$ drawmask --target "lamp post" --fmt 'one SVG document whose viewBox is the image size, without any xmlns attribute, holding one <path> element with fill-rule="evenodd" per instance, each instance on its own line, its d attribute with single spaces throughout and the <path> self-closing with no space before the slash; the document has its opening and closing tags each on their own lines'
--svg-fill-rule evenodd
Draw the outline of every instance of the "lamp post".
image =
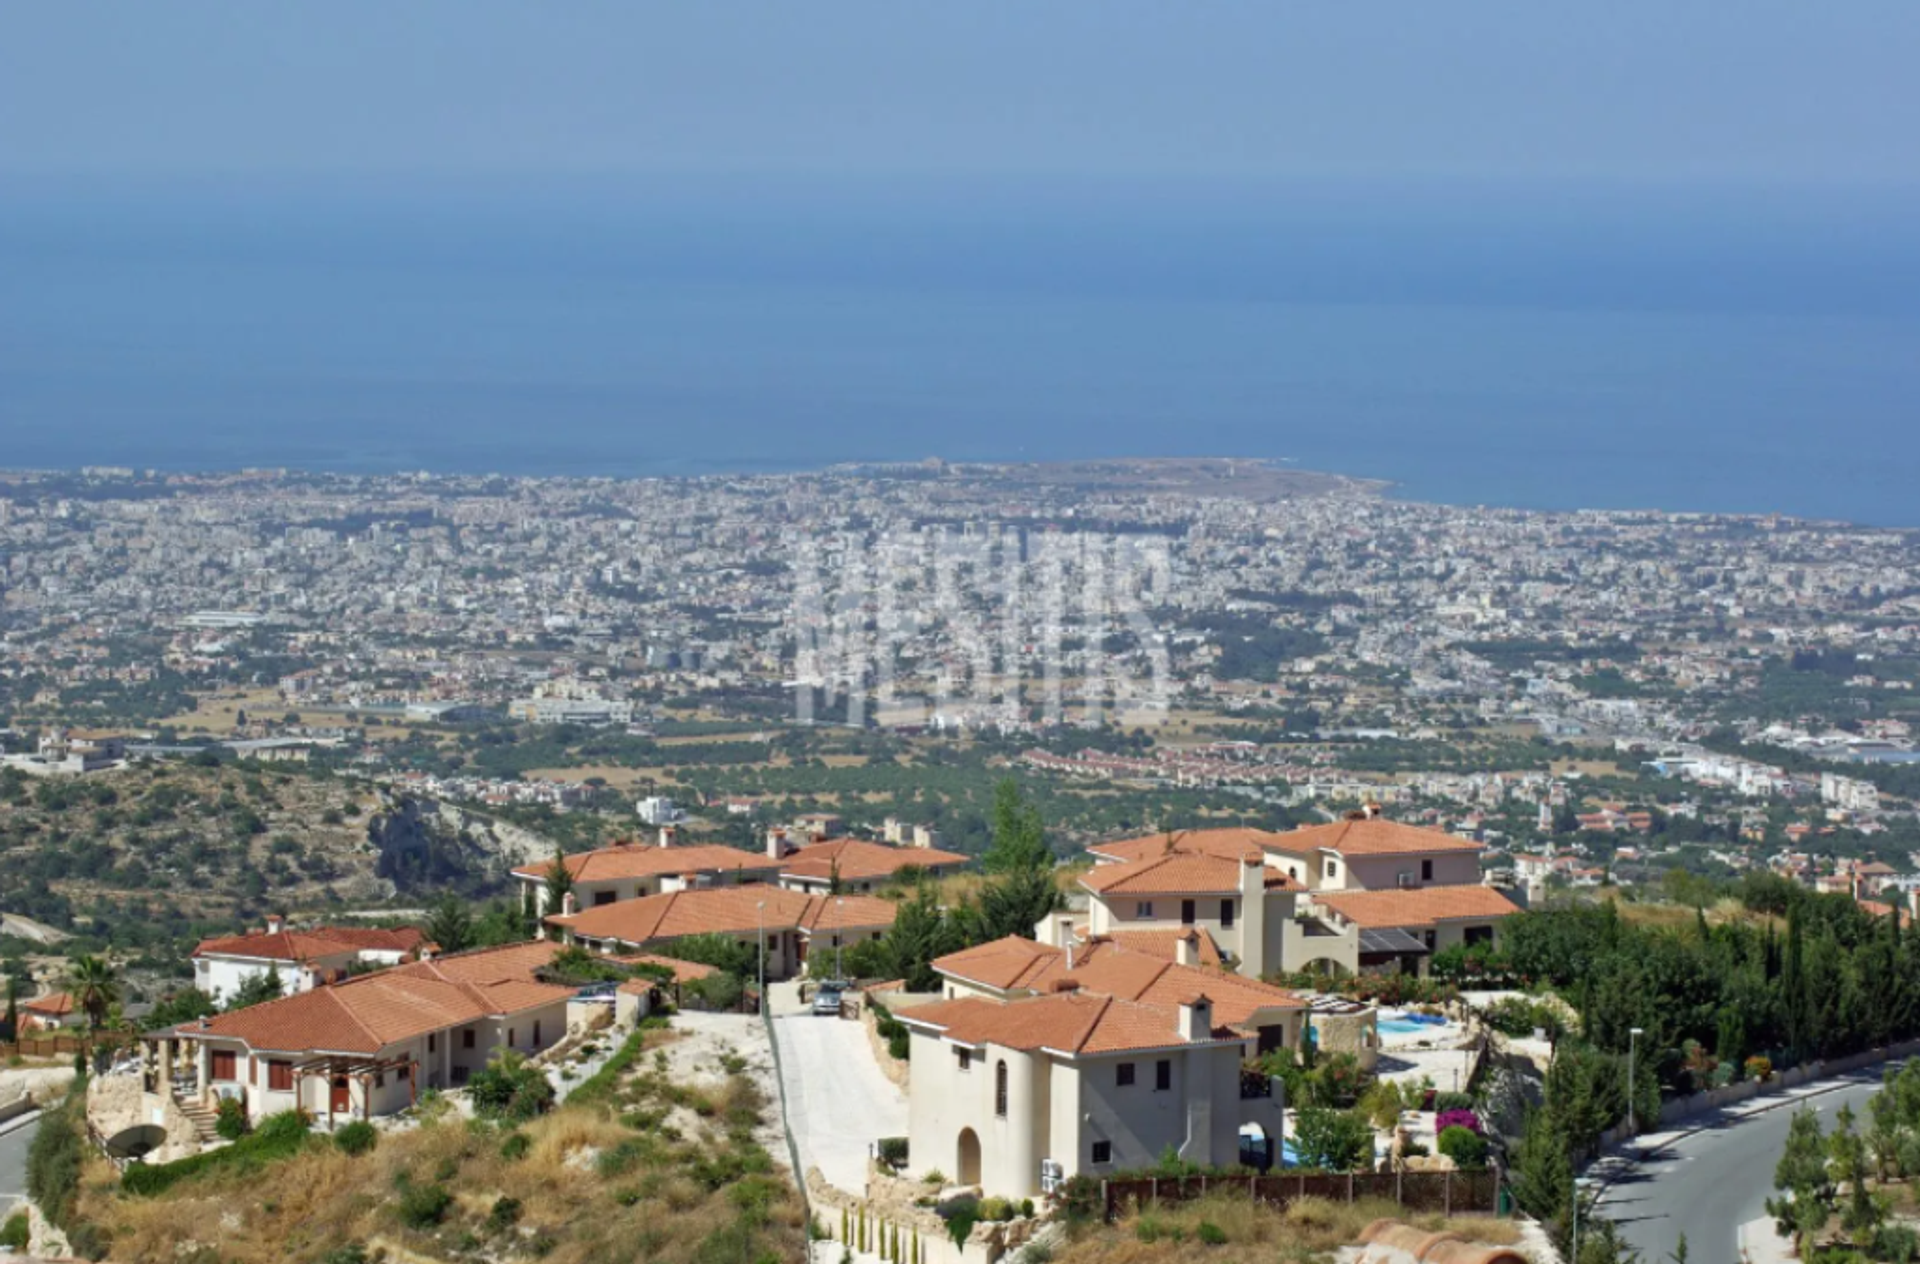
<svg viewBox="0 0 1920 1264">
<path fill-rule="evenodd" d="M 1628 1093 L 1627 1116 L 1630 1139 L 1637 1135 L 1634 1083 L 1635 1075 L 1635 1064 L 1637 1060 L 1637 1039 L 1644 1034 L 1644 1028 L 1634 1027 L 1630 1029 L 1630 1045 L 1628 1075 Z"/>
<path fill-rule="evenodd" d="M 842 955 L 844 936 L 844 899 L 836 896 L 836 921 L 840 924 L 836 926 L 835 937 L 836 962 L 835 975 L 835 981 L 844 980 L 843 962 Z"/>
<path fill-rule="evenodd" d="M 764 1014 L 766 1004 L 766 946 L 764 920 L 766 902 L 762 899 L 757 906 L 758 956 L 759 1004 Z"/>
<path fill-rule="evenodd" d="M 1583 1177 L 1575 1177 L 1573 1183 L 1572 1219 L 1569 1258 L 1569 1264 L 1578 1264 L 1578 1237 L 1581 1196 L 1591 1187 L 1591 1179 Z"/>
</svg>

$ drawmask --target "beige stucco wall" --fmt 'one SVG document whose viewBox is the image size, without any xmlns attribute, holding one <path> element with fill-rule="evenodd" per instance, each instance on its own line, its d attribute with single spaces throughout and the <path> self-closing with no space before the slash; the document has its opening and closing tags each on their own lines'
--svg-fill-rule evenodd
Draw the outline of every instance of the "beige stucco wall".
<svg viewBox="0 0 1920 1264">
<path fill-rule="evenodd" d="M 1463 851 L 1427 856 L 1399 856 L 1355 857 L 1347 865 L 1346 887 L 1373 890 L 1395 888 L 1403 885 L 1416 887 L 1479 884 L 1481 877 L 1477 854 Z M 1430 878 L 1421 878 L 1423 861 L 1432 861 L 1434 875 Z"/>
</svg>

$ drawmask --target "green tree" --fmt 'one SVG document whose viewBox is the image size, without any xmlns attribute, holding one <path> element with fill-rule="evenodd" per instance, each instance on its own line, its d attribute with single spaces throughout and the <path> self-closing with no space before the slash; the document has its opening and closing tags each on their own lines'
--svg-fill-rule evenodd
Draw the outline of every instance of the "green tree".
<svg viewBox="0 0 1920 1264">
<path fill-rule="evenodd" d="M 545 874 L 543 883 L 545 895 L 544 907 L 548 916 L 560 916 L 565 906 L 565 898 L 573 891 L 574 885 L 573 877 L 566 865 L 564 852 L 557 851 Z"/>
<path fill-rule="evenodd" d="M 898 907 L 893 925 L 884 941 L 892 973 L 903 979 L 909 991 L 933 991 L 939 988 L 939 977 L 930 964 L 933 960 L 961 946 L 954 924 L 939 905 L 932 887 L 924 887 Z"/>
<path fill-rule="evenodd" d="M 1824 1226 L 1834 1210 L 1835 1188 L 1828 1166 L 1829 1154 L 1815 1110 L 1809 1104 L 1794 1111 L 1786 1142 L 1775 1172 L 1774 1188 L 1787 1196 L 1767 1199 L 1767 1212 L 1775 1217 L 1777 1229 L 1784 1236 L 1791 1236 L 1801 1257 L 1808 1258 L 1814 1235 Z"/>
<path fill-rule="evenodd" d="M 1847 1203 L 1842 1213 L 1843 1226 L 1859 1241 L 1870 1240 L 1873 1231 L 1885 1217 L 1885 1208 L 1869 1188 L 1868 1180 L 1872 1173 L 1866 1140 L 1855 1131 L 1856 1117 L 1850 1106 L 1843 1106 L 1836 1117 L 1835 1131 L 1828 1138 L 1830 1169 L 1834 1177 L 1848 1187 Z"/>
<path fill-rule="evenodd" d="M 284 983 L 276 965 L 269 965 L 268 971 L 251 973 L 242 982 L 225 1006 L 229 1011 L 242 1009 L 284 996 Z"/>
<path fill-rule="evenodd" d="M 1307 1106 L 1296 1112 L 1294 1145 L 1303 1166 L 1334 1172 L 1346 1172 L 1365 1168 L 1371 1170 L 1374 1148 L 1374 1134 L 1371 1124 L 1359 1112 L 1320 1106 Z"/>
<path fill-rule="evenodd" d="M 90 1026 L 96 1030 L 102 1026 L 109 1009 L 120 1001 L 121 995 L 117 973 L 105 959 L 89 955 L 83 955 L 72 962 L 69 971 L 69 985 L 77 1004 L 86 1012 Z"/>
<path fill-rule="evenodd" d="M 983 884 L 977 897 L 965 910 L 961 927 L 964 937 L 974 943 L 987 942 L 1012 935 L 1032 939 L 1040 922 L 1063 905 L 1064 901 L 1050 869 L 1014 869 L 990 878 Z"/>
<path fill-rule="evenodd" d="M 0 1016 L 0 1042 L 11 1042 L 16 1039 L 18 1030 L 17 997 L 15 980 L 9 974 L 5 979 L 5 1007 L 4 1016 Z"/>
<path fill-rule="evenodd" d="M 465 901 L 449 891 L 432 908 L 424 928 L 425 935 L 444 953 L 458 953 L 474 945 L 475 927 Z"/>
<path fill-rule="evenodd" d="M 1015 779 L 1006 777 L 996 785 L 991 813 L 991 843 L 981 858 L 981 867 L 986 873 L 1001 874 L 1052 869 L 1055 859 L 1046 841 L 1044 821 L 1038 808 L 1027 801 Z"/>
</svg>

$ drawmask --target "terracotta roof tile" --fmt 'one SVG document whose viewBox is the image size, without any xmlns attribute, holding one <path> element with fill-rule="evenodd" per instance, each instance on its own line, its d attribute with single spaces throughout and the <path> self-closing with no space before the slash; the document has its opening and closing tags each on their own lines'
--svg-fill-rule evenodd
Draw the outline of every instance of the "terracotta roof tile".
<svg viewBox="0 0 1920 1264">
<path fill-rule="evenodd" d="M 576 882 L 596 882 L 667 876 L 689 873 L 709 873 L 776 872 L 780 864 L 766 855 L 724 845 L 708 844 L 664 847 L 640 843 L 625 843 L 566 856 L 563 863 Z M 513 871 L 517 876 L 539 878 L 551 871 L 551 859 L 518 866 Z"/>
<path fill-rule="evenodd" d="M 261 960 L 305 962 L 327 957 L 369 951 L 413 952 L 426 945 L 425 936 L 415 927 L 379 928 L 319 927 L 310 929 L 252 933 L 204 940 L 194 949 L 193 956 L 212 955 L 235 956 Z"/>
<path fill-rule="evenodd" d="M 763 885 L 700 888 L 621 901 L 547 919 L 551 924 L 568 927 L 578 937 L 640 945 L 656 940 L 710 933 L 750 934 L 763 926 L 767 931 L 890 928 L 897 910 L 894 903 L 866 895 L 820 896 Z"/>
<path fill-rule="evenodd" d="M 1272 836 L 1268 848 L 1294 854 L 1306 854 L 1321 850 L 1330 850 L 1345 856 L 1402 855 L 1445 852 L 1485 851 L 1483 844 L 1458 838 L 1440 831 L 1407 825 L 1380 817 L 1355 820 L 1344 820 L 1303 828 Z"/>
<path fill-rule="evenodd" d="M 1081 885 L 1090 891 L 1103 895 L 1205 894 L 1229 895 L 1239 893 L 1244 860 L 1175 851 L 1163 856 L 1122 863 L 1097 865 L 1081 877 Z M 1263 873 L 1263 883 L 1271 886 L 1276 876 L 1284 886 L 1290 881 L 1283 875 Z M 1248 852 L 1248 857 L 1265 867 L 1258 852 Z"/>
<path fill-rule="evenodd" d="M 896 1011 L 896 1017 L 970 1045 L 992 1044 L 1022 1050 L 1051 1049 L 1070 1054 L 1099 1054 L 1173 1047 L 1189 1043 L 1179 1030 L 1177 1007 L 1144 1004 L 1082 991 L 1067 991 L 1003 1002 L 980 998 L 962 998 Z M 1214 1037 L 1229 1040 L 1233 1034 L 1215 1028 Z"/>
<path fill-rule="evenodd" d="M 905 869 L 916 868 L 934 871 L 956 867 L 969 863 L 970 858 L 961 854 L 935 849 L 896 846 L 855 839 L 838 839 L 814 843 L 801 847 L 779 864 L 782 876 L 830 882 L 836 873 L 842 881 L 867 881 L 890 878 Z"/>
<path fill-rule="evenodd" d="M 1316 893 L 1313 900 L 1363 929 L 1429 927 L 1440 921 L 1474 918 L 1497 919 L 1519 912 L 1519 908 L 1497 890 L 1480 884 L 1366 891 L 1325 891 Z"/>
<path fill-rule="evenodd" d="M 222 1037 L 241 1040 L 253 1049 L 297 1053 L 324 1052 L 375 1054 L 391 1044 L 491 1016 L 508 1015 L 569 998 L 573 988 L 537 982 L 532 971 L 550 961 L 561 946 L 544 941 L 479 950 L 400 966 L 179 1026 L 177 1033 L 188 1038 Z"/>
<path fill-rule="evenodd" d="M 1247 827 L 1172 831 L 1091 845 L 1085 850 L 1096 857 L 1120 862 L 1144 860 L 1177 851 L 1236 860 L 1248 850 L 1269 848 L 1277 835 L 1270 831 Z"/>
</svg>

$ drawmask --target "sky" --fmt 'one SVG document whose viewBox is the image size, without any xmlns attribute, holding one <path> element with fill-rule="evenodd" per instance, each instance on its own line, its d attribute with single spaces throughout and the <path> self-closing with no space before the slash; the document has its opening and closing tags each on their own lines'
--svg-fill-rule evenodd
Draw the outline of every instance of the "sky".
<svg viewBox="0 0 1920 1264">
<path fill-rule="evenodd" d="M 1850 190 L 1920 185 L 1920 147 L 1912 142 L 1920 58 L 1920 7 L 1910 0 L 1540 3 L 1535 0 L 1415 0 L 1362 4 L 1302 1 L 986 0 L 930 5 L 890 0 L 504 3 L 493 0 L 167 2 L 147 5 L 9 4 L 0 41 L 0 181 L 17 187 L 66 178 L 395 179 L 738 174 L 844 179 L 1171 180 L 1411 180 Z"/>
</svg>

